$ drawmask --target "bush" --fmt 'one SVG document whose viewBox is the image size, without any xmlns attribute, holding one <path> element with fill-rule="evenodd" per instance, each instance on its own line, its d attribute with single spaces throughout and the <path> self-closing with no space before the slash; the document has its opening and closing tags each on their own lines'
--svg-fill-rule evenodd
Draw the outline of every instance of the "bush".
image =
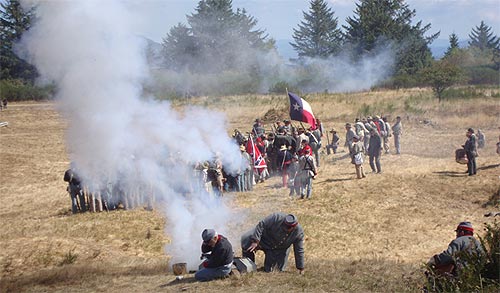
<svg viewBox="0 0 500 293">
<path fill-rule="evenodd" d="M 280 81 L 276 83 L 269 88 L 269 93 L 280 94 L 286 93 L 287 90 L 294 93 L 299 93 L 298 89 L 294 86 L 285 81 Z"/>
<path fill-rule="evenodd" d="M 37 87 L 18 79 L 12 79 L 10 80 L 0 80 L 0 89 L 1 99 L 5 98 L 9 101 L 41 100 L 52 99 L 54 91 L 54 86 Z"/>
<path fill-rule="evenodd" d="M 469 84 L 477 85 L 480 84 L 491 84 L 496 85 L 500 84 L 500 72 L 488 66 L 476 66 L 474 67 L 469 67 L 465 69 L 467 76 L 469 80 Z"/>
<path fill-rule="evenodd" d="M 500 223 L 496 221 L 492 224 L 485 224 L 485 229 L 486 233 L 484 237 L 479 239 L 484 249 L 484 253 L 475 253 L 471 254 L 465 253 L 460 253 L 455 257 L 464 260 L 467 265 L 459 270 L 456 275 L 438 275 L 431 267 L 427 266 L 427 282 L 425 286 L 425 291 L 440 292 L 499 292 L 500 286 Z"/>
</svg>

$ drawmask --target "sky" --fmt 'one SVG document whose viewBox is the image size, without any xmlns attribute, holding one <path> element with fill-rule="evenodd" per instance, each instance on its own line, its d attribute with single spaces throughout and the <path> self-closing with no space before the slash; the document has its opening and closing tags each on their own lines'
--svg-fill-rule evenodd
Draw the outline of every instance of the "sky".
<svg viewBox="0 0 500 293">
<path fill-rule="evenodd" d="M 500 35 L 500 1 L 496 0 L 406 0 L 410 8 L 416 10 L 414 21 L 422 20 L 423 24 L 432 23 L 427 35 L 440 31 L 439 39 L 447 40 L 452 33 L 456 33 L 460 41 L 466 40 L 472 29 L 480 24 L 483 19 L 487 25 L 492 27 L 495 35 Z M 245 8 L 249 14 L 255 17 L 258 21 L 257 27 L 264 30 L 273 38 L 277 40 L 288 40 L 292 39 L 293 30 L 303 19 L 302 11 L 309 11 L 309 0 L 233 0 L 233 8 Z M 199 0 L 126 0 L 133 9 L 138 33 L 157 42 L 161 42 L 168 32 L 170 28 L 180 22 L 187 23 L 186 15 L 193 13 Z M 327 0 L 338 19 L 340 25 L 345 24 L 345 19 L 353 14 L 357 1 L 351 0 Z"/>
</svg>

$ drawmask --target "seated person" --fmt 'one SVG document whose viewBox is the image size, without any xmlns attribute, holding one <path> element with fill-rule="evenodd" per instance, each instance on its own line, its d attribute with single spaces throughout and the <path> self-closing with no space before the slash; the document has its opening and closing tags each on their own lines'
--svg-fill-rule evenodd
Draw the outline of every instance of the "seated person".
<svg viewBox="0 0 500 293">
<path fill-rule="evenodd" d="M 209 281 L 218 278 L 222 278 L 227 276 L 230 274 L 233 261 L 233 252 L 231 243 L 224 236 L 220 235 L 213 229 L 205 229 L 202 234 L 203 243 L 201 247 L 202 255 L 207 258 L 203 263 L 203 268 L 195 273 L 195 279 L 199 281 Z"/>
</svg>

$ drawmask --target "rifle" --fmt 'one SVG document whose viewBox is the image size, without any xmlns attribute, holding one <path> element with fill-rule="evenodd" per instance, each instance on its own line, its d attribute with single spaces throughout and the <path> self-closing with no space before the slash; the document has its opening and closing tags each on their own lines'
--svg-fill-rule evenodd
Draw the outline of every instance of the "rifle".
<svg viewBox="0 0 500 293">
<path fill-rule="evenodd" d="M 330 155 L 331 151 L 330 150 L 330 143 L 329 138 L 328 131 L 326 132 L 327 136 L 326 134 L 327 138 L 327 145 L 326 147 L 327 155 Z"/>
</svg>

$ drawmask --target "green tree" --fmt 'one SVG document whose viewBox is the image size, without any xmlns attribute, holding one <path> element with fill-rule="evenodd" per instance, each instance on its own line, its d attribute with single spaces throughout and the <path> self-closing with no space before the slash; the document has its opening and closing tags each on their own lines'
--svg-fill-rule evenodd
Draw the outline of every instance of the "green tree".
<svg viewBox="0 0 500 293">
<path fill-rule="evenodd" d="M 404 0 L 362 0 L 356 4 L 355 15 L 346 19 L 347 25 L 344 26 L 346 47 L 352 54 L 352 57 L 356 60 L 368 54 L 374 53 L 378 47 L 392 47 L 396 53 L 396 67 L 395 69 L 397 74 L 414 74 L 423 68 L 429 65 L 432 60 L 432 56 L 428 46 L 439 34 L 439 32 L 430 36 L 426 37 L 425 34 L 430 28 L 430 24 L 422 25 L 421 20 L 412 26 L 413 19 L 416 14 L 415 10 L 411 10 Z"/>
<path fill-rule="evenodd" d="M 250 68 L 255 60 L 255 56 L 250 56 L 253 52 L 274 49 L 274 41 L 267 39 L 267 35 L 263 30 L 255 29 L 258 21 L 243 9 L 232 10 L 232 0 L 201 0 L 192 14 L 187 16 L 188 26 L 180 25 L 173 27 L 164 39 L 163 43 L 167 60 L 176 61 L 169 65 L 174 68 L 187 67 L 194 71 L 215 73 L 242 67 Z"/>
<path fill-rule="evenodd" d="M 163 40 L 163 48 L 166 63 L 172 68 L 177 69 L 177 70 L 189 65 L 189 59 L 197 55 L 195 40 L 191 33 L 190 29 L 184 24 L 178 23 L 176 26 L 172 27 L 167 35 Z"/>
<path fill-rule="evenodd" d="M 448 88 L 460 82 L 464 79 L 462 70 L 457 66 L 444 59 L 443 60 L 435 61 L 429 66 L 425 68 L 421 71 L 421 75 L 422 79 L 427 85 L 431 86 L 438 99 L 439 102 L 441 102 L 443 92 Z"/>
<path fill-rule="evenodd" d="M 468 35 L 470 39 L 469 46 L 478 48 L 483 51 L 490 49 L 498 49 L 500 41 L 500 39 L 493 34 L 492 28 L 488 26 L 482 20 L 480 25 L 475 28 L 473 28 L 471 34 Z"/>
<path fill-rule="evenodd" d="M 447 50 L 444 55 L 445 58 L 451 56 L 452 53 L 459 49 L 459 43 L 458 36 L 454 33 L 452 33 L 449 38 L 450 45 L 449 46 L 447 49 Z"/>
<path fill-rule="evenodd" d="M 23 33 L 29 29 L 33 15 L 33 11 L 24 11 L 18 0 L 7 0 L 0 4 L 0 79 L 21 79 L 32 82 L 36 78 L 37 74 L 35 67 L 31 65 L 16 55 L 13 49 L 15 42 L 19 41 Z"/>
<path fill-rule="evenodd" d="M 342 40 L 342 34 L 339 28 L 337 28 L 338 22 L 337 18 L 334 17 L 334 13 L 324 0 L 312 0 L 310 3 L 309 13 L 303 12 L 304 20 L 298 25 L 298 29 L 294 29 L 293 37 L 295 42 L 294 43 L 290 43 L 300 57 L 322 57 L 324 58 L 335 54 L 340 51 Z"/>
</svg>

